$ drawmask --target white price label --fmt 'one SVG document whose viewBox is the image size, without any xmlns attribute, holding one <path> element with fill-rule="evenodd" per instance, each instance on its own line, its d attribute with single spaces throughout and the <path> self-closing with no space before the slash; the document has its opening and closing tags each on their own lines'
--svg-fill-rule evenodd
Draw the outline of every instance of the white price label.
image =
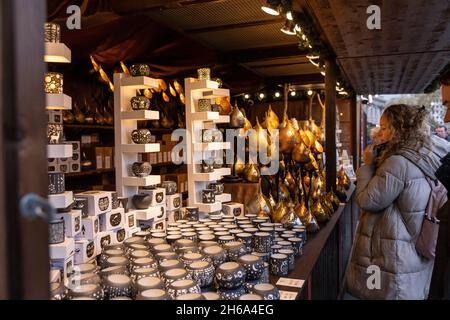
<svg viewBox="0 0 450 320">
<path fill-rule="evenodd" d="M 280 300 L 296 300 L 297 294 L 296 292 L 286 291 L 280 290 Z"/>
<path fill-rule="evenodd" d="M 281 286 L 285 286 L 298 288 L 302 288 L 305 281 L 300 279 L 296 279 L 286 278 L 281 277 L 276 284 L 276 285 Z"/>
</svg>

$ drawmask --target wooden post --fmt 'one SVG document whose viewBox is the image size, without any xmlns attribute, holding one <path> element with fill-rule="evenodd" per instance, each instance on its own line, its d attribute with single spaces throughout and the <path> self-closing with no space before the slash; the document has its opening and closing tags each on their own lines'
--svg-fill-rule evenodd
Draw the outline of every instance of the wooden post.
<svg viewBox="0 0 450 320">
<path fill-rule="evenodd" d="M 350 108 L 351 118 L 351 144 L 352 148 L 353 166 L 355 170 L 358 168 L 358 154 L 359 132 L 358 119 L 357 110 L 358 106 L 357 104 L 356 95 L 351 98 Z"/>
<path fill-rule="evenodd" d="M 326 153 L 326 191 L 335 190 L 336 186 L 336 114 L 336 83 L 335 64 L 333 60 L 327 59 L 325 63 L 325 81 L 326 119 L 325 117 L 326 139 L 325 147 Z"/>
</svg>

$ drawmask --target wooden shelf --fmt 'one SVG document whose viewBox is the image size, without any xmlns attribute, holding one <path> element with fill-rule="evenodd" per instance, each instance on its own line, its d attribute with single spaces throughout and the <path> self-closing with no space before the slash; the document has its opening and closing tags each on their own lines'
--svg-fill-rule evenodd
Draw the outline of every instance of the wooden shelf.
<svg viewBox="0 0 450 320">
<path fill-rule="evenodd" d="M 212 142 L 208 143 L 194 143 L 194 150 L 197 151 L 209 151 L 222 150 L 229 149 L 232 147 L 231 146 L 230 142 Z"/>
<path fill-rule="evenodd" d="M 150 110 L 141 110 L 137 111 L 125 111 L 121 112 L 122 118 L 122 120 L 158 120 L 159 118 L 159 113 L 158 111 Z"/>
<path fill-rule="evenodd" d="M 153 168 L 154 167 L 167 166 L 180 166 L 185 164 L 176 164 L 172 162 L 163 162 L 161 163 L 157 163 L 151 164 Z"/>
<path fill-rule="evenodd" d="M 207 111 L 203 111 L 201 112 L 196 112 L 191 115 L 192 122 L 193 121 L 210 121 L 219 120 L 219 112 Z"/>
<path fill-rule="evenodd" d="M 124 144 L 120 147 L 122 147 L 122 152 L 127 153 L 144 153 L 159 152 L 160 150 L 160 144 L 158 143 L 150 143 L 148 144 Z"/>
<path fill-rule="evenodd" d="M 229 123 L 230 121 L 230 116 L 228 115 L 219 115 L 219 119 L 212 121 L 217 124 L 222 123 Z"/>
<path fill-rule="evenodd" d="M 215 169 L 213 172 L 209 173 L 194 173 L 194 181 L 197 182 L 213 181 L 220 180 L 223 176 L 232 174 L 231 173 L 231 169 L 229 168 L 222 168 L 218 169 Z"/>
<path fill-rule="evenodd" d="M 160 216 L 161 216 L 161 206 L 157 206 L 153 207 L 149 207 L 148 209 L 141 210 L 137 209 L 135 211 L 135 215 L 137 220 L 144 220 L 144 221 L 157 218 Z"/>
<path fill-rule="evenodd" d="M 47 146 L 47 158 L 69 158 L 73 156 L 73 148 L 72 144 L 50 144 L 48 145 Z"/>
<path fill-rule="evenodd" d="M 159 175 L 151 175 L 142 178 L 138 177 L 124 177 L 122 178 L 123 182 L 123 185 L 128 186 L 140 187 L 156 185 L 161 183 L 161 179 Z"/>
<path fill-rule="evenodd" d="M 66 208 L 73 203 L 73 192 L 71 191 L 67 191 L 61 194 L 52 195 L 48 195 L 48 199 L 50 204 L 57 209 L 62 209 Z"/>
<path fill-rule="evenodd" d="M 48 63 L 70 63 L 71 61 L 71 50 L 63 43 L 54 43 L 46 42 L 45 45 L 45 50 L 44 61 Z"/>
<path fill-rule="evenodd" d="M 222 203 L 220 202 L 216 202 L 211 204 L 198 203 L 194 205 L 194 207 L 198 207 L 200 212 L 209 213 L 219 211 L 222 209 Z"/>
<path fill-rule="evenodd" d="M 225 193 L 220 194 L 222 195 L 216 195 L 215 197 L 216 201 L 218 201 L 222 203 L 226 202 L 230 202 L 231 200 L 231 194 Z"/>
<path fill-rule="evenodd" d="M 114 130 L 114 126 L 104 125 L 83 124 L 64 124 L 64 130 L 68 129 L 71 130 L 71 129 L 76 130 Z"/>
<path fill-rule="evenodd" d="M 77 172 L 66 173 L 65 176 L 66 178 L 71 177 L 81 177 L 85 176 L 98 175 L 102 174 L 111 173 L 115 172 L 115 169 L 113 168 L 109 169 L 106 169 L 92 170 Z"/>
<path fill-rule="evenodd" d="M 218 83 L 214 81 L 210 80 L 197 80 L 190 83 L 190 88 L 193 92 L 194 91 L 211 92 L 211 90 L 218 90 Z"/>
<path fill-rule="evenodd" d="M 154 88 L 158 88 L 159 84 L 157 80 L 153 78 L 141 76 L 137 76 L 139 77 L 126 77 L 121 80 L 121 86 L 129 88 L 138 89 Z"/>
<path fill-rule="evenodd" d="M 227 97 L 231 94 L 230 93 L 228 89 L 224 89 L 221 88 L 217 89 L 213 89 L 208 91 L 204 91 L 203 94 L 203 98 L 206 99 L 212 99 L 222 97 Z"/>
<path fill-rule="evenodd" d="M 51 94 L 47 93 L 46 96 L 46 109 L 49 110 L 71 110 L 72 108 L 72 99 L 71 97 L 67 95 L 62 93 L 60 94 Z"/>
</svg>

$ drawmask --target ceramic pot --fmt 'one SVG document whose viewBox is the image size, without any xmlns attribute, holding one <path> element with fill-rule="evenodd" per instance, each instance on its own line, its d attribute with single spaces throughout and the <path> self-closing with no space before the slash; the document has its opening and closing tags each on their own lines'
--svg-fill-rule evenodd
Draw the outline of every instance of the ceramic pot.
<svg viewBox="0 0 450 320">
<path fill-rule="evenodd" d="M 276 287 L 271 284 L 267 283 L 262 283 L 256 285 L 252 287 L 251 293 L 256 294 L 262 296 L 264 300 L 278 300 L 280 299 L 280 295 L 279 291 Z"/>
<path fill-rule="evenodd" d="M 115 275 L 110 275 L 105 278 L 103 283 L 105 294 L 109 299 L 116 297 L 120 297 L 123 296 L 128 297 L 132 297 L 133 293 L 133 286 L 131 278 L 129 276 L 125 275 L 113 274 Z"/>
<path fill-rule="evenodd" d="M 213 264 L 214 268 L 216 268 L 227 261 L 227 255 L 225 250 L 221 247 L 217 245 L 206 247 L 203 250 L 203 254 L 204 254 L 207 260 L 211 261 L 212 265 Z"/>
<path fill-rule="evenodd" d="M 220 295 L 221 300 L 239 300 L 240 297 L 246 294 L 246 290 L 244 286 L 240 286 L 240 287 L 233 289 L 223 289 L 219 288 L 218 291 L 219 297 Z"/>
<path fill-rule="evenodd" d="M 215 195 L 219 195 L 223 194 L 224 188 L 224 184 L 220 182 L 213 182 L 215 183 L 211 183 L 208 185 L 208 189 L 210 189 L 214 190 Z"/>
<path fill-rule="evenodd" d="M 143 96 L 136 96 L 131 98 L 131 108 L 136 111 L 139 110 L 149 110 L 150 108 L 150 101 L 147 97 Z"/>
<path fill-rule="evenodd" d="M 203 254 L 197 253 L 185 253 L 187 254 L 183 254 L 180 258 L 180 262 L 181 260 L 183 262 L 185 266 L 187 266 L 194 262 L 199 261 L 203 261 L 205 260 L 205 256 Z"/>
<path fill-rule="evenodd" d="M 134 195 L 132 199 L 133 204 L 136 209 L 146 209 L 150 206 L 152 198 L 151 195 L 144 193 L 139 193 L 141 194 Z"/>
<path fill-rule="evenodd" d="M 98 284 L 87 284 L 83 285 L 80 285 L 69 289 L 68 298 L 70 300 L 80 297 L 87 297 L 92 298 L 96 300 L 103 300 L 105 295 L 104 291 L 100 285 Z"/>
<path fill-rule="evenodd" d="M 131 136 L 132 141 L 137 144 L 146 144 L 151 142 L 152 140 L 151 134 L 150 130 L 146 129 L 136 129 L 132 131 Z"/>
<path fill-rule="evenodd" d="M 283 254 L 272 254 L 270 257 L 270 271 L 272 275 L 279 276 L 286 276 L 288 275 L 289 267 L 288 256 L 287 256 Z"/>
<path fill-rule="evenodd" d="M 288 270 L 290 271 L 294 270 L 295 266 L 295 255 L 294 250 L 290 249 L 281 249 L 277 252 L 280 254 L 286 255 L 288 259 Z"/>
<path fill-rule="evenodd" d="M 166 195 L 172 195 L 176 193 L 177 191 L 177 183 L 173 181 L 164 181 L 161 183 L 161 187 L 166 189 Z"/>
<path fill-rule="evenodd" d="M 239 257 L 245 255 L 246 253 L 246 249 L 243 243 L 239 241 L 230 241 L 232 242 L 225 243 L 223 246 L 227 253 L 227 254 L 229 261 L 238 261 Z"/>
<path fill-rule="evenodd" d="M 155 278 L 158 277 L 158 273 L 157 269 L 153 268 L 135 268 L 131 271 L 131 275 L 130 276 L 134 284 L 135 283 L 140 279 L 143 278 L 147 278 L 151 277 Z"/>
<path fill-rule="evenodd" d="M 60 31 L 60 25 L 55 23 L 45 23 L 44 26 L 44 36 L 45 42 L 55 43 L 59 43 L 60 41 L 61 32 Z"/>
<path fill-rule="evenodd" d="M 213 189 L 204 189 L 206 190 L 202 190 L 202 202 L 205 203 L 209 204 L 210 203 L 214 203 L 215 201 L 215 190 Z"/>
<path fill-rule="evenodd" d="M 250 253 L 252 250 L 252 244 L 253 238 L 252 234 L 245 232 L 240 232 L 235 235 L 236 239 L 242 242 L 246 250 L 246 253 Z"/>
<path fill-rule="evenodd" d="M 128 267 L 129 262 L 127 258 L 123 256 L 114 256 L 106 259 L 105 264 L 104 264 L 106 268 L 109 267 L 119 266 L 122 267 Z"/>
<path fill-rule="evenodd" d="M 213 282 L 214 279 L 215 269 L 212 263 L 207 261 L 196 261 L 185 267 L 190 274 L 193 280 L 195 280 L 200 287 L 201 288 L 210 286 Z"/>
<path fill-rule="evenodd" d="M 264 271 L 264 264 L 263 260 L 259 257 L 251 254 L 247 255 L 244 255 L 240 257 L 239 257 L 238 261 L 244 268 L 246 272 L 246 281 L 250 281 L 260 279 Z"/>
<path fill-rule="evenodd" d="M 171 299 L 169 295 L 167 294 L 165 290 L 161 289 L 150 289 L 141 292 L 136 296 L 136 300 L 169 300 Z"/>
<path fill-rule="evenodd" d="M 63 125 L 58 123 L 48 123 L 47 126 L 47 143 L 50 144 L 61 144 L 63 136 Z"/>
<path fill-rule="evenodd" d="M 133 64 L 130 68 L 130 73 L 133 77 L 140 76 L 150 76 L 150 67 L 146 64 Z"/>
<path fill-rule="evenodd" d="M 164 283 L 160 278 L 151 276 L 153 277 L 144 277 L 137 280 L 135 284 L 135 295 L 137 296 L 142 292 L 147 290 L 156 289 L 161 289 L 161 290 L 165 289 L 165 287 Z"/>
<path fill-rule="evenodd" d="M 59 219 L 57 220 L 53 220 L 49 222 L 49 244 L 56 244 L 63 243 L 65 240 L 65 232 L 64 221 L 63 219 Z"/>
<path fill-rule="evenodd" d="M 272 244 L 271 238 L 271 234 L 264 232 L 258 232 L 254 234 L 254 241 L 253 245 L 254 249 L 256 252 L 265 253 L 270 252 L 270 248 Z"/>
<path fill-rule="evenodd" d="M 175 268 L 171 269 L 166 271 L 167 272 L 162 273 L 162 277 L 161 277 L 164 282 L 166 287 L 167 287 L 173 282 L 179 280 L 192 279 L 190 274 L 183 268 Z"/>
<path fill-rule="evenodd" d="M 131 262 L 130 266 L 130 270 L 132 271 L 139 268 L 154 269 L 154 271 L 155 272 L 151 273 L 158 277 L 158 265 L 157 261 L 153 258 L 149 257 L 146 257 L 142 258 L 138 258 Z"/>
<path fill-rule="evenodd" d="M 141 177 L 145 177 L 149 176 L 152 170 L 152 165 L 148 162 L 134 162 L 131 167 L 132 173 L 134 176 Z"/>
<path fill-rule="evenodd" d="M 245 270 L 239 263 L 233 262 L 227 262 L 220 265 L 216 270 L 215 279 L 220 288 L 225 289 L 235 289 L 241 287 L 245 280 Z"/>
<path fill-rule="evenodd" d="M 162 262 L 161 262 L 158 267 L 158 268 L 161 274 L 171 269 L 182 268 L 184 268 L 184 264 L 181 261 L 177 260 L 167 260 Z"/>
<path fill-rule="evenodd" d="M 291 237 L 293 238 L 288 238 L 288 240 L 291 244 L 295 256 L 298 257 L 303 255 L 303 245 L 304 243 L 302 239 L 297 237 Z"/>
<path fill-rule="evenodd" d="M 201 293 L 201 291 L 200 287 L 196 284 L 194 280 L 186 279 L 182 280 L 178 280 L 171 283 L 168 288 L 167 293 L 174 299 L 179 296 L 182 295 L 190 293 Z"/>
</svg>

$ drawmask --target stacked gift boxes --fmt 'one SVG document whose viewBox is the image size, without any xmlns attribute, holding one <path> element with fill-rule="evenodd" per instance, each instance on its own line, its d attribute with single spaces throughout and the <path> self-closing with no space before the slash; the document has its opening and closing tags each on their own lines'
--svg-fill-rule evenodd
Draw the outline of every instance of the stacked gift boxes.
<svg viewBox="0 0 450 320">
<path fill-rule="evenodd" d="M 137 224 L 143 231 L 149 230 L 153 230 L 158 229 L 164 231 L 166 228 L 166 189 L 159 187 L 153 187 L 149 188 L 140 188 L 140 194 L 145 196 L 139 200 L 133 199 L 133 203 L 137 209 L 135 210 L 136 216 Z"/>
</svg>

